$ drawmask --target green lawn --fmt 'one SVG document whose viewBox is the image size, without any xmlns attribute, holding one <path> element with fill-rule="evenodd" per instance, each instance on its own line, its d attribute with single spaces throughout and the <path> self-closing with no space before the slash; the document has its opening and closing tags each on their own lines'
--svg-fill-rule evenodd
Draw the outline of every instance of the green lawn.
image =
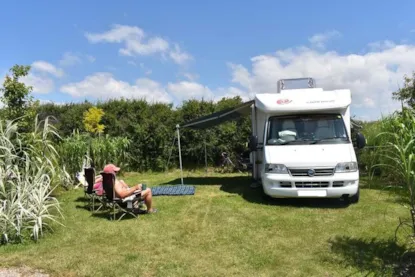
<svg viewBox="0 0 415 277">
<path fill-rule="evenodd" d="M 103 213 L 95 216 L 84 208 L 83 192 L 79 190 L 61 193 L 60 197 L 65 217 L 65 227 L 55 226 L 55 233 L 49 233 L 38 243 L 27 242 L 22 245 L 11 245 L 0 247 L 0 265 L 5 267 L 25 265 L 45 271 L 53 275 L 66 276 L 348 276 L 363 276 L 369 272 L 385 276 L 392 276 L 392 267 L 404 250 L 391 241 L 400 216 L 408 216 L 407 210 L 395 200 L 395 196 L 384 191 L 363 186 L 360 203 L 347 207 L 338 201 L 312 200 L 281 200 L 271 201 L 263 199 L 260 189 L 250 189 L 248 178 L 240 175 L 227 175 L 211 174 L 205 178 L 203 173 L 186 173 L 185 184 L 196 184 L 196 194 L 192 196 L 154 196 L 155 205 L 160 211 L 156 215 L 141 215 L 138 219 L 126 218 L 119 222 L 108 221 Z M 146 182 L 150 187 L 165 183 L 180 183 L 177 173 L 160 174 L 128 174 L 123 177 L 130 185 L 137 182 Z"/>
</svg>

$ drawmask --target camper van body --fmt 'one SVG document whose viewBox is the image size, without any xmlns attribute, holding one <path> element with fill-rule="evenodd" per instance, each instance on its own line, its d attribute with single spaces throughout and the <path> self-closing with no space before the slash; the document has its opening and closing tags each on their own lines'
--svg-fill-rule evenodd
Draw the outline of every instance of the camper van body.
<svg viewBox="0 0 415 277">
<path fill-rule="evenodd" d="M 349 89 L 333 90 L 329 91 L 313 87 L 306 88 L 282 90 L 277 93 L 261 94 L 256 94 L 254 104 L 252 108 L 252 133 L 257 143 L 251 157 L 254 178 L 261 183 L 265 194 L 273 198 L 302 197 L 334 198 L 349 197 L 357 202 L 359 195 L 359 173 L 355 151 L 352 140 L 350 112 L 351 94 Z"/>
</svg>

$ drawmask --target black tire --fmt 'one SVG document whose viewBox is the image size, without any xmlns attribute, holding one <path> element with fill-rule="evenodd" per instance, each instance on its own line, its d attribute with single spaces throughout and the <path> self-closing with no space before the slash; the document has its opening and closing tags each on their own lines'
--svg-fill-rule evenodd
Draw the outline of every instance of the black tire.
<svg viewBox="0 0 415 277">
<path fill-rule="evenodd" d="M 351 204 L 355 204 L 359 202 L 360 194 L 360 188 L 358 188 L 358 190 L 356 194 L 350 197 L 349 196 L 349 201 Z"/>
</svg>

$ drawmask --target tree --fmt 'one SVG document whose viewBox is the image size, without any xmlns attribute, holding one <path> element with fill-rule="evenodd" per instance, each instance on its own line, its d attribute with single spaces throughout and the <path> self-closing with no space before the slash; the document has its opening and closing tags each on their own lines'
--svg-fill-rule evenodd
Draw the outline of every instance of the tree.
<svg viewBox="0 0 415 277">
<path fill-rule="evenodd" d="M 411 108 L 415 108 L 415 72 L 412 73 L 412 78 L 407 76 L 406 74 L 404 77 L 404 87 L 395 92 L 393 92 L 393 98 L 394 100 L 398 100 L 409 105 Z"/>
<path fill-rule="evenodd" d="M 88 109 L 88 110 L 84 112 L 83 119 L 84 127 L 86 131 L 91 133 L 94 134 L 100 134 L 104 132 L 105 126 L 102 124 L 100 124 L 102 118 L 105 112 L 101 109 L 96 107 L 92 107 Z"/>
<path fill-rule="evenodd" d="M 13 120 L 20 119 L 18 123 L 19 127 L 28 128 L 32 125 L 30 121 L 33 121 L 35 115 L 34 115 L 32 107 L 33 105 L 33 99 L 31 95 L 32 87 L 25 84 L 19 80 L 19 79 L 28 75 L 30 70 L 30 66 L 14 65 L 10 70 L 12 76 L 6 75 L 3 85 L 3 88 L 0 88 L 0 92 L 2 93 L 1 100 L 5 105 L 5 117 L 9 120 Z"/>
</svg>

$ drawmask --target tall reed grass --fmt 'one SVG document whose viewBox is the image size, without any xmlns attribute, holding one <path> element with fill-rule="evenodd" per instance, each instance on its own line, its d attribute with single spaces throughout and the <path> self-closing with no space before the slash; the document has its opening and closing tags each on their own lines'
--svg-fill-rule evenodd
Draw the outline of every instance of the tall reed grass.
<svg viewBox="0 0 415 277">
<path fill-rule="evenodd" d="M 387 160 L 387 154 L 391 147 L 390 143 L 392 138 L 389 134 L 393 134 L 396 132 L 400 125 L 404 115 L 400 111 L 383 118 L 380 121 L 365 123 L 362 131 L 366 137 L 367 145 L 360 153 L 359 160 L 360 165 L 372 180 L 375 175 L 380 176 L 386 181 L 392 184 L 401 184 L 402 180 L 397 172 L 390 167 L 386 166 L 390 161 Z"/>
<path fill-rule="evenodd" d="M 49 117 L 39 123 L 36 119 L 34 132 L 26 134 L 19 133 L 18 129 L 17 120 L 8 122 L 0 121 L 0 230 L 2 243 L 15 242 L 20 242 L 28 236 L 37 241 L 42 235 L 45 229 L 50 228 L 50 223 L 55 222 L 61 224 L 58 219 L 62 217 L 59 203 L 57 199 L 51 195 L 55 187 L 66 182 L 70 182 L 70 178 L 65 169 L 60 167 L 58 161 L 59 156 L 54 146 L 54 140 L 59 139 L 56 129 L 49 123 Z"/>
<path fill-rule="evenodd" d="M 126 170 L 130 170 L 130 163 L 133 158 L 129 153 L 130 140 L 128 138 L 120 137 L 111 137 L 108 135 L 96 137 L 92 137 L 88 134 L 84 134 L 74 131 L 71 136 L 65 138 L 59 147 L 58 153 L 59 152 L 61 159 L 61 163 L 66 165 L 69 173 L 73 176 L 82 169 L 82 166 L 85 165 L 85 160 L 93 162 L 96 169 L 101 170 L 107 163 L 113 163 Z"/>
<path fill-rule="evenodd" d="M 380 166 L 385 172 L 388 179 L 394 181 L 395 185 L 404 187 L 406 193 L 404 193 L 405 201 L 409 206 L 410 216 L 410 223 L 408 224 L 405 220 L 401 222 L 401 225 L 408 225 L 411 229 L 411 238 L 414 242 L 415 234 L 415 111 L 411 109 L 404 109 L 402 112 L 396 113 L 392 116 L 380 122 L 380 128 L 381 132 L 376 136 L 378 146 L 382 146 L 377 149 L 379 163 L 375 166 Z"/>
</svg>

